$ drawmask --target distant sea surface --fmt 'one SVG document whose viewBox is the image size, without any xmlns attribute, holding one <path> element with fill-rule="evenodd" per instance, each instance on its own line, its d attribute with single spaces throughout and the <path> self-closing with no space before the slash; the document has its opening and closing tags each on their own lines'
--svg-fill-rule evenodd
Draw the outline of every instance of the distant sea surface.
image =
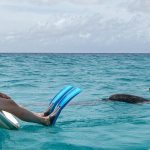
<svg viewBox="0 0 150 150">
<path fill-rule="evenodd" d="M 3 129 L 0 129 L 0 149 L 5 150 L 25 149 L 48 150 L 74 150 L 78 149 L 83 150 L 142 150 L 146 150 L 150 149 L 150 104 L 130 104 L 119 102 L 107 102 L 101 99 L 109 97 L 111 94 L 120 93 L 132 94 L 150 99 L 150 91 L 147 90 L 150 88 L 150 54 L 0 54 L 0 92 L 3 92 L 11 96 L 16 102 L 33 111 L 41 112 L 45 110 L 48 106 L 49 101 L 54 97 L 56 93 L 66 85 L 72 85 L 82 89 L 82 93 L 75 97 L 69 105 L 63 110 L 54 127 L 46 127 L 41 125 L 19 121 L 21 128 L 17 131 L 11 131 Z"/>
</svg>

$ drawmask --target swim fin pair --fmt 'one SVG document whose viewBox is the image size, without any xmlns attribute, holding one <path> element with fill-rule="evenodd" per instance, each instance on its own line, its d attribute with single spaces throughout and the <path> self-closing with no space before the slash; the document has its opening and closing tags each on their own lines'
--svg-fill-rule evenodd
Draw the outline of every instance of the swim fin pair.
<svg viewBox="0 0 150 150">
<path fill-rule="evenodd" d="M 59 116 L 59 115 L 65 106 L 77 95 L 82 91 L 78 88 L 75 88 L 72 86 L 69 85 L 65 87 L 57 94 L 56 95 L 51 101 L 49 105 L 50 110 L 49 111 L 50 116 L 52 117 L 51 120 L 51 125 L 55 125 L 56 121 Z"/>
</svg>

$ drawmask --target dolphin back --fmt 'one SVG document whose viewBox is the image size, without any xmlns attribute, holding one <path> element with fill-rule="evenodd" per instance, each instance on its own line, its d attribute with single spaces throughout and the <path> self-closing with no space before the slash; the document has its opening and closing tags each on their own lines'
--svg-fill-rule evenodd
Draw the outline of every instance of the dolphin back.
<svg viewBox="0 0 150 150">
<path fill-rule="evenodd" d="M 108 99 L 112 101 L 118 101 L 130 103 L 136 104 L 137 103 L 145 103 L 143 102 L 147 103 L 150 103 L 150 101 L 142 97 L 137 96 L 133 95 L 125 94 L 113 94 L 115 95 L 111 95 Z"/>
</svg>

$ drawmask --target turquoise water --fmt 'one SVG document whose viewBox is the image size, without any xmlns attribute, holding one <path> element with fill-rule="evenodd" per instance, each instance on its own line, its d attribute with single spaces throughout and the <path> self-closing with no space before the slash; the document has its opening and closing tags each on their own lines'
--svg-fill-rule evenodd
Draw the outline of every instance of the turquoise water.
<svg viewBox="0 0 150 150">
<path fill-rule="evenodd" d="M 18 131 L 11 131 L 3 129 L 0 129 L 0 149 L 5 150 L 20 149 L 34 149 L 38 150 L 42 149 L 61 150 L 73 150 L 78 149 L 82 150 L 103 149 L 119 150 L 150 149 L 150 104 L 136 105 L 118 102 L 105 102 L 100 99 L 105 98 L 114 93 L 124 93 L 133 94 L 147 98 L 150 98 L 150 92 L 146 89 L 150 87 L 150 54 L 0 54 L 0 91 L 8 94 L 18 103 L 33 111 L 42 111 L 46 109 L 50 98 L 51 98 L 64 86 L 70 84 L 82 88 L 82 93 L 75 98 L 70 105 L 67 106 L 61 114 L 55 127 L 47 127 L 36 124 L 23 122 L 19 120 L 21 127 Z"/>
</svg>

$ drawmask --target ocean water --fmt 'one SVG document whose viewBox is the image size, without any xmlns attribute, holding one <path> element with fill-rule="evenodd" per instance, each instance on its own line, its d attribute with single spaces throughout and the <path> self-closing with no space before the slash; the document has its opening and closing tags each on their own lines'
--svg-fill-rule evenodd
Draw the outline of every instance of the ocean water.
<svg viewBox="0 0 150 150">
<path fill-rule="evenodd" d="M 0 54 L 0 91 L 8 94 L 18 103 L 32 111 L 41 112 L 47 108 L 49 101 L 60 89 L 66 85 L 73 85 L 82 89 L 82 93 L 72 100 L 72 101 L 62 112 L 57 122 L 55 127 L 46 127 L 41 125 L 19 121 L 21 127 L 19 130 L 15 131 L 0 129 L 0 149 L 4 150 L 27 149 L 34 149 L 38 150 L 42 149 L 47 150 L 74 150 L 78 149 L 83 150 L 97 150 L 101 149 L 116 150 L 150 150 L 150 104 L 129 104 L 121 102 L 107 102 L 101 99 L 106 98 L 112 94 L 121 93 L 133 94 L 139 96 L 150 99 L 150 93 L 147 88 L 150 88 L 150 54 Z"/>
</svg>

